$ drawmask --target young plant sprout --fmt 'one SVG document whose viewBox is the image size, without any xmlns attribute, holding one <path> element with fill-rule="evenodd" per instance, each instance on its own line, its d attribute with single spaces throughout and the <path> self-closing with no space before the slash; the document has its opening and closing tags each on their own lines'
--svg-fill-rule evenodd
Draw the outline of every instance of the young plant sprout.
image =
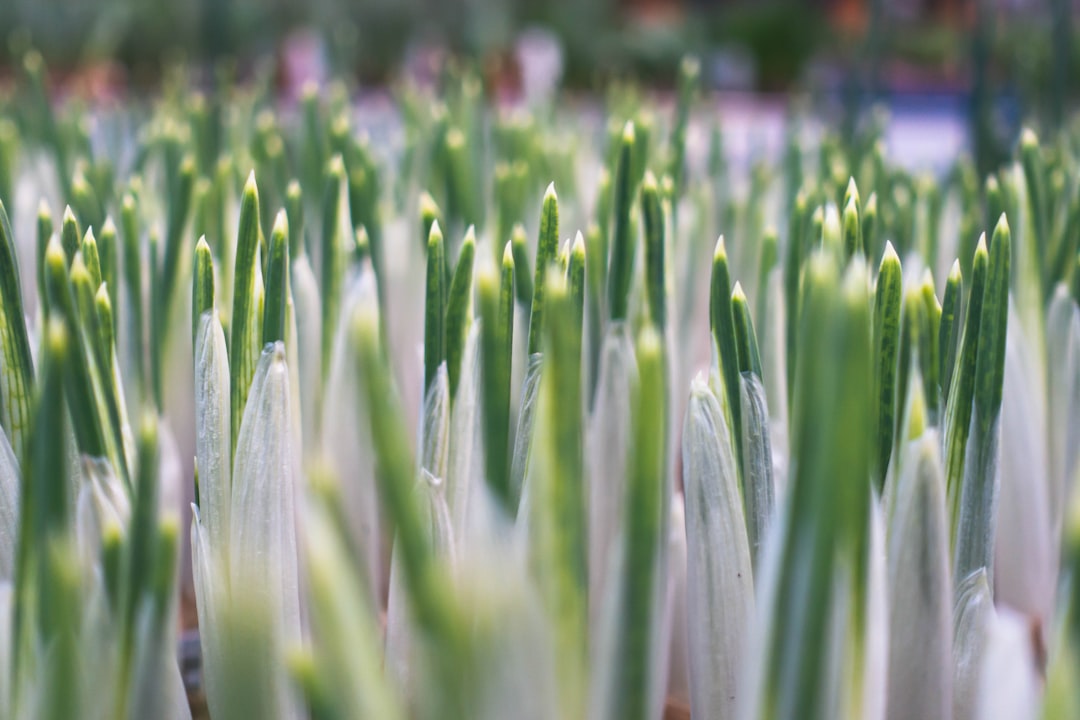
<svg viewBox="0 0 1080 720">
<path fill-rule="evenodd" d="M 731 719 L 1080 718 L 1080 137 L 1074 129 L 1045 143 L 1025 129 L 1010 160 L 982 180 L 963 156 L 946 176 L 915 175 L 887 155 L 881 122 L 809 145 L 793 116 L 782 153 L 748 164 L 730 154 L 715 113 L 698 101 L 702 67 L 691 58 L 680 65 L 673 113 L 628 90 L 613 93 L 600 124 L 566 111 L 489 105 L 479 77 L 455 65 L 438 92 L 404 88 L 393 134 L 354 109 L 344 85 L 305 89 L 296 113 L 257 88 L 228 83 L 210 100 L 179 79 L 153 107 L 52 104 L 41 56 L 27 55 L 24 77 L 0 108 L 0 484 L 0 717 L 123 719 Z"/>
</svg>

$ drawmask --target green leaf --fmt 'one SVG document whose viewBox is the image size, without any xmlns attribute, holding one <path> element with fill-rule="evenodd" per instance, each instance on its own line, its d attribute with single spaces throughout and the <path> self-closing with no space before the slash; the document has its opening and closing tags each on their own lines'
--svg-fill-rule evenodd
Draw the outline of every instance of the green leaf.
<svg viewBox="0 0 1080 720">
<path fill-rule="evenodd" d="M 359 399 L 367 411 L 380 471 L 376 473 L 380 500 L 386 515 L 397 529 L 395 553 L 400 559 L 404 582 L 417 625 L 430 639 L 436 654 L 442 688 L 450 703 L 443 709 L 449 718 L 464 717 L 459 698 L 464 689 L 456 686 L 455 682 L 460 644 L 460 628 L 434 565 L 434 560 L 414 494 L 415 474 L 404 414 L 397 395 L 386 355 L 381 346 L 378 313 L 370 308 L 361 308 L 354 314 L 350 329 L 351 338 L 359 356 L 359 371 L 363 378 L 364 396 Z"/>
<path fill-rule="evenodd" d="M 483 410 L 485 463 L 485 477 L 494 496 L 509 516 L 515 510 L 509 474 L 509 427 L 514 298 L 514 263 L 511 244 L 507 242 L 504 249 L 500 274 L 491 264 L 482 263 L 476 278 L 481 325 L 482 400 Z"/>
<path fill-rule="evenodd" d="M 831 203 L 825 206 L 821 231 L 821 243 L 823 248 L 838 255 L 838 257 L 843 257 L 843 229 L 839 212 L 835 205 Z"/>
<path fill-rule="evenodd" d="M 731 285 L 727 253 L 722 235 L 717 242 L 713 257 L 710 297 L 710 322 L 716 347 L 720 373 L 723 383 L 723 400 L 731 419 L 729 427 L 733 429 L 732 439 L 735 444 L 737 464 L 742 478 L 742 446 L 741 433 L 742 425 L 740 401 L 741 393 L 739 378 L 740 369 L 734 319 L 731 300 Z"/>
<path fill-rule="evenodd" d="M 130 345 L 133 349 L 132 354 L 132 367 L 135 377 L 136 388 L 144 389 L 148 380 L 145 357 L 146 353 L 144 307 L 142 243 L 139 228 L 135 195 L 129 192 L 123 196 L 121 203 L 121 226 L 123 237 L 123 270 L 130 314 L 129 326 L 124 330 L 130 333 Z"/>
<path fill-rule="evenodd" d="M 445 331 L 446 335 L 446 358 L 451 399 L 455 397 L 461 380 L 461 366 L 472 313 L 473 279 L 473 268 L 476 242 L 474 229 L 470 225 L 458 255 L 458 260 L 450 287 L 446 305 Z"/>
<path fill-rule="evenodd" d="M 137 615 L 144 597 L 151 593 L 157 557 L 158 530 L 159 454 L 157 417 L 149 411 L 142 416 L 138 437 L 138 454 L 131 520 L 128 535 L 125 581 L 123 661 L 125 665 L 125 674 L 130 671 L 128 664 L 133 660 Z"/>
<path fill-rule="evenodd" d="M 313 627 L 320 641 L 314 650 L 312 678 L 325 685 L 326 699 L 339 712 L 333 717 L 380 718 L 393 719 L 406 717 L 385 677 L 379 643 L 376 609 L 357 574 L 348 550 L 348 538 L 334 525 L 334 509 L 343 501 L 336 487 L 324 480 L 319 483 L 306 523 L 306 574 L 309 586 L 310 612 Z"/>
<path fill-rule="evenodd" d="M 568 267 L 566 273 L 566 279 L 568 287 L 568 291 L 574 310 L 572 314 L 572 319 L 579 331 L 583 331 L 586 288 L 586 245 L 580 230 L 575 236 L 573 243 L 570 248 Z"/>
<path fill-rule="evenodd" d="M 923 380 L 929 423 L 935 427 L 939 427 L 940 405 L 941 407 L 939 374 L 940 364 L 940 328 L 942 313 L 942 308 L 937 299 L 929 269 L 925 269 L 920 289 L 923 305 L 923 311 L 920 316 L 918 349 L 919 353 L 920 374 Z"/>
<path fill-rule="evenodd" d="M 758 336 L 762 338 L 763 343 L 767 342 L 770 330 L 767 324 L 770 317 L 770 310 L 768 301 L 770 296 L 769 286 L 773 271 L 777 269 L 777 276 L 780 272 L 777 267 L 779 259 L 778 240 L 775 228 L 769 227 L 765 230 L 762 240 L 760 260 L 757 277 L 757 300 L 753 316 L 758 318 Z M 779 276 L 776 282 L 780 282 Z"/>
<path fill-rule="evenodd" d="M 79 248 L 82 235 L 81 229 L 78 221 L 70 206 L 66 206 L 63 216 L 61 230 L 60 241 L 65 254 L 67 264 L 70 264 Z"/>
<path fill-rule="evenodd" d="M 533 281 L 527 247 L 527 239 L 524 228 L 521 224 L 516 224 L 511 232 L 511 244 L 514 261 L 516 296 L 519 304 L 530 308 L 533 300 Z"/>
<path fill-rule="evenodd" d="M 676 198 L 681 197 L 684 191 L 686 182 L 685 160 L 686 150 L 686 138 L 692 107 L 698 93 L 701 73 L 700 63 L 696 57 L 686 56 L 680 61 L 677 84 L 677 99 L 675 119 L 671 130 L 669 174 L 673 179 L 675 185 L 674 194 Z"/>
<path fill-rule="evenodd" d="M 604 293 L 607 270 L 607 258 L 604 248 L 605 243 L 600 227 L 595 223 L 590 223 L 585 234 L 586 255 L 588 259 L 586 267 L 586 291 L 587 301 L 585 305 L 589 320 L 585 324 L 588 334 L 586 345 L 588 386 L 587 393 L 588 407 L 592 407 L 598 383 L 600 354 L 603 341 Z"/>
<path fill-rule="evenodd" d="M 908 425 L 913 419 L 904 417 L 908 402 L 913 396 L 917 397 L 917 408 L 920 415 L 919 423 L 925 425 L 926 398 L 920 387 L 916 393 L 911 381 L 918 380 L 921 375 L 921 369 L 919 358 L 922 340 L 920 329 L 925 323 L 925 311 L 921 296 L 915 287 L 910 287 L 905 291 L 901 317 L 898 359 L 896 374 L 895 407 L 892 442 L 894 448 L 901 447 L 907 435 Z M 892 454 L 894 468 L 899 458 L 896 452 Z"/>
<path fill-rule="evenodd" d="M 47 202 L 43 198 L 39 203 L 36 221 L 36 251 L 35 255 L 36 265 L 36 277 L 38 297 L 41 305 L 43 316 L 48 314 L 47 295 L 45 280 L 45 266 L 44 261 L 46 248 L 53 234 L 53 219 Z"/>
<path fill-rule="evenodd" d="M 872 360 L 867 272 L 860 262 L 851 263 L 842 283 L 837 276 L 836 255 L 818 252 L 809 259 L 804 280 L 804 307 L 800 322 L 799 355 L 792 423 L 792 456 L 799 458 L 790 477 L 776 588 L 769 595 L 773 604 L 762 609 L 771 620 L 770 643 L 765 649 L 765 685 L 756 701 L 757 717 L 830 717 L 829 698 L 836 690 L 827 683 L 830 662 L 822 662 L 821 652 L 835 602 L 849 608 L 855 655 L 851 672 L 863 665 L 858 658 L 866 638 L 866 604 L 869 555 L 870 475 L 873 443 Z"/>
<path fill-rule="evenodd" d="M 875 291 L 874 314 L 874 339 L 876 363 L 875 383 L 878 409 L 877 420 L 877 436 L 874 473 L 876 489 L 881 492 L 892 454 L 895 425 L 897 398 L 907 396 L 898 394 L 898 360 L 899 356 L 902 277 L 902 267 L 891 242 L 887 242 L 879 270 Z M 901 379 L 906 382 L 906 375 Z"/>
<path fill-rule="evenodd" d="M 609 717 L 629 719 L 650 717 L 650 697 L 652 662 L 661 649 L 653 647 L 654 601 L 658 597 L 655 584 L 659 581 L 658 554 L 663 536 L 665 497 L 664 449 L 666 440 L 662 343 L 655 329 L 648 325 L 639 336 L 636 348 L 640 377 L 635 405 L 635 438 L 626 493 L 623 544 L 624 564 L 618 587 L 620 622 L 616 636 L 614 696 Z"/>
<path fill-rule="evenodd" d="M 119 291 L 118 279 L 119 269 L 119 252 L 117 234 L 117 229 L 111 217 L 107 216 L 100 232 L 97 243 L 100 259 L 100 268 L 101 280 L 105 285 L 109 294 L 111 304 L 115 307 L 118 299 L 116 295 Z M 114 318 L 113 334 L 117 332 Z"/>
<path fill-rule="evenodd" d="M 215 310 L 215 288 L 213 255 L 204 235 L 196 244 L 193 277 L 192 306 L 192 328 L 193 350 L 196 345 L 203 314 L 208 311 Z"/>
<path fill-rule="evenodd" d="M 631 209 L 634 186 L 631 163 L 636 151 L 635 124 L 629 120 L 624 127 L 620 140 L 614 187 L 614 227 L 611 250 L 610 273 L 608 280 L 608 313 L 610 321 L 615 322 L 626 319 L 628 315 L 630 290 L 633 279 L 634 258 L 636 253 L 637 239 L 631 231 Z"/>
<path fill-rule="evenodd" d="M 861 225 L 862 245 L 868 257 L 876 256 L 878 249 L 878 202 L 876 193 L 871 193 L 861 212 Z"/>
<path fill-rule="evenodd" d="M 17 678 L 24 654 L 32 651 L 37 640 L 32 631 L 53 632 L 59 628 L 47 626 L 49 618 L 43 608 L 49 599 L 42 594 L 49 590 L 47 581 L 49 541 L 66 533 L 70 527 L 69 500 L 71 493 L 67 447 L 67 424 L 63 385 L 70 349 L 69 333 L 65 324 L 60 318 L 52 318 L 47 323 L 43 340 L 42 370 L 37 389 L 33 416 L 28 437 L 19 496 L 18 544 L 15 557 L 11 660 L 12 678 Z M 18 709 L 20 686 L 14 683 L 10 706 Z"/>
<path fill-rule="evenodd" d="M 123 432 L 124 423 L 118 405 L 118 392 L 113 383 L 111 329 L 102 327 L 90 275 L 79 252 L 71 265 L 70 282 L 79 318 L 80 328 L 76 334 L 80 341 L 88 374 L 89 387 L 105 442 L 106 456 L 113 464 L 118 474 L 127 481 L 131 476 L 124 451 Z"/>
<path fill-rule="evenodd" d="M 80 229 L 95 227 L 100 229 L 103 218 L 102 206 L 99 198 L 85 176 L 80 162 L 71 183 L 70 194 L 71 203 L 74 208 L 76 216 L 80 219 Z"/>
<path fill-rule="evenodd" d="M 432 224 L 428 240 L 425 305 L 424 354 L 425 377 L 424 388 L 425 393 L 430 389 L 440 366 L 445 359 L 446 337 L 445 321 L 446 299 L 445 245 L 441 230 L 437 221 Z"/>
<path fill-rule="evenodd" d="M 761 360 L 754 325 L 751 317 L 747 299 L 740 283 L 736 282 L 732 292 L 731 302 L 734 331 L 738 362 L 738 367 L 740 374 L 753 373 L 759 380 L 763 377 Z"/>
<path fill-rule="evenodd" d="M 664 332 L 667 320 L 666 303 L 665 238 L 665 218 L 655 176 L 647 170 L 641 188 L 642 215 L 644 223 L 646 282 L 646 291 L 648 299 L 649 317 L 660 333 Z"/>
<path fill-rule="evenodd" d="M 67 260 L 59 241 L 52 240 L 46 252 L 46 282 L 54 315 L 64 323 L 66 329 L 65 342 L 71 345 L 64 364 L 67 398 L 79 451 L 96 458 L 108 456 L 102 423 L 95 397 L 87 355 L 83 350 L 82 332 L 76 309 L 71 285 L 66 268 Z"/>
<path fill-rule="evenodd" d="M 352 229 L 364 227 L 368 235 L 373 268 L 380 283 L 384 282 L 385 262 L 382 238 L 382 225 L 379 209 L 379 186 L 378 169 L 364 141 L 358 144 L 354 157 L 350 162 L 348 176 L 348 202 Z"/>
<path fill-rule="evenodd" d="M 426 252 L 431 232 L 432 226 L 439 220 L 441 212 L 437 204 L 430 194 L 425 191 L 421 193 L 418 203 L 421 220 L 421 236 L 422 246 Z"/>
<path fill-rule="evenodd" d="M 1011 235 L 1006 218 L 1002 215 L 994 231 L 991 242 L 988 275 L 979 328 L 979 335 L 976 353 L 975 416 L 981 433 L 988 433 L 1000 412 L 1004 371 L 1006 331 L 1008 316 L 1011 251 Z"/>
<path fill-rule="evenodd" d="M 1046 170 L 1037 136 L 1030 128 L 1024 128 L 1021 132 L 1018 149 L 1027 192 L 1028 215 L 1034 235 L 1032 244 L 1036 251 L 1041 272 L 1040 277 L 1044 286 L 1048 281 L 1049 262 L 1051 258 L 1049 251 L 1049 202 L 1046 184 Z M 1000 215 L 989 218 L 995 223 Z"/>
<path fill-rule="evenodd" d="M 788 231 L 787 246 L 784 261 L 785 334 L 786 382 L 787 399 L 789 407 L 794 394 L 798 341 L 800 287 L 804 254 L 803 243 L 807 210 L 807 201 L 805 192 L 800 190 L 795 198 Z"/>
<path fill-rule="evenodd" d="M 579 717 L 583 715 L 586 686 L 585 678 L 587 653 L 587 559 L 586 492 L 584 471 L 581 366 L 581 325 L 575 320 L 576 309 L 565 280 L 550 268 L 546 281 L 548 317 L 545 333 L 544 357 L 546 366 L 539 390 L 534 457 L 535 476 L 530 480 L 532 497 L 529 516 L 529 527 L 541 595 L 555 632 L 555 645 L 560 661 L 557 673 L 563 717 Z"/>
<path fill-rule="evenodd" d="M 233 307 L 230 320 L 231 338 L 229 345 L 232 433 L 234 453 L 248 393 L 255 370 L 258 352 L 253 339 L 257 331 L 257 307 L 255 301 L 256 273 L 258 269 L 256 259 L 259 246 L 259 195 L 253 171 L 245 184 L 242 196 L 237 236 L 233 296 Z"/>
<path fill-rule="evenodd" d="M 960 330 L 962 310 L 963 284 L 959 260 L 955 260 L 951 268 L 946 283 L 938 333 L 940 393 L 943 410 L 948 411 L 953 372 L 956 366 L 956 358 L 959 350 Z"/>
<path fill-rule="evenodd" d="M 288 221 L 289 232 L 288 236 L 290 255 L 290 260 L 295 260 L 305 249 L 304 200 L 301 185 L 297 180 L 293 179 L 288 184 L 285 195 L 285 209 Z"/>
<path fill-rule="evenodd" d="M 276 217 L 271 234 L 267 267 L 266 288 L 262 335 L 262 345 L 285 341 L 286 302 L 289 294 L 288 278 L 289 252 L 288 246 L 289 238 L 288 221 L 284 210 L 280 210 Z"/>
<path fill-rule="evenodd" d="M 951 531 L 954 547 L 957 539 L 957 526 L 966 451 L 971 424 L 975 385 L 978 337 L 988 273 L 989 257 L 984 234 L 980 239 L 974 255 L 972 288 L 969 293 L 964 325 L 951 384 L 945 423 L 946 477 L 950 511 Z M 957 577 L 958 582 L 964 578 Z"/>
<path fill-rule="evenodd" d="M 857 253 L 866 253 L 862 235 L 862 225 L 860 221 L 860 203 L 858 191 L 853 178 L 851 178 L 845 195 L 842 218 L 842 229 L 844 253 L 844 257 L 849 259 Z"/>
<path fill-rule="evenodd" d="M 196 171 L 193 157 L 189 155 L 184 158 L 180 165 L 173 192 L 168 199 L 166 228 L 162 274 L 162 295 L 158 301 L 162 304 L 161 317 L 166 318 L 170 315 L 176 285 L 179 279 L 180 265 L 186 239 L 184 231 L 191 213 L 192 199 Z M 162 327 L 161 332 L 162 338 L 167 334 Z"/>
<path fill-rule="evenodd" d="M 98 253 L 98 248 L 96 239 L 94 236 L 92 227 L 88 227 L 83 237 L 79 253 L 82 258 L 90 277 L 90 283 L 93 288 L 100 286 L 102 279 L 100 260 Z"/>
<path fill-rule="evenodd" d="M 993 575 L 993 555 L 998 485 L 997 472 L 997 454 L 1000 412 L 1004 377 L 1005 345 L 1008 316 L 1011 251 L 1009 225 L 1003 215 L 994 231 L 981 309 L 973 379 L 974 411 L 971 421 L 971 434 L 963 450 L 965 456 L 961 483 L 957 493 L 958 506 L 954 508 L 954 576 L 958 582 L 979 569 L 986 568 L 992 581 Z M 978 287 L 978 266 L 973 294 Z"/>
<path fill-rule="evenodd" d="M 336 155 L 328 162 L 324 176 L 324 194 L 322 198 L 321 290 L 322 328 L 322 373 L 324 377 L 328 374 L 333 350 L 333 341 L 338 324 L 345 272 L 345 244 L 341 236 L 342 193 L 344 192 L 345 170 L 341 155 Z"/>
<path fill-rule="evenodd" d="M 596 197 L 594 220 L 598 230 L 602 249 L 600 256 L 604 259 L 603 266 L 603 278 L 607 278 L 609 271 L 608 263 L 609 257 L 614 196 L 614 188 L 611 171 L 605 166 L 600 169 L 599 176 L 597 180 Z"/>
<path fill-rule="evenodd" d="M 745 484 L 745 493 L 743 497 L 746 530 L 748 537 L 752 563 L 755 570 L 760 567 L 764 556 L 765 542 L 774 519 L 777 492 L 774 475 L 769 410 L 765 390 L 759 375 L 744 371 L 741 376 L 741 397 L 744 427 L 742 433 Z"/>
<path fill-rule="evenodd" d="M 3 355 L 2 369 L 0 369 L 0 424 L 10 439 L 17 458 L 22 458 L 30 421 L 30 398 L 34 377 L 33 363 L 25 320 L 14 236 L 2 202 L 0 202 L 0 351 Z"/>
<path fill-rule="evenodd" d="M 539 235 L 536 254 L 535 277 L 533 288 L 529 329 L 528 352 L 530 356 L 541 351 L 544 321 L 545 290 L 544 285 L 547 274 L 548 265 L 555 261 L 558 250 L 559 221 L 558 208 L 558 199 L 552 182 L 545 192 L 541 214 Z"/>
<path fill-rule="evenodd" d="M 528 177 L 528 164 L 520 159 L 513 162 L 496 161 L 493 170 L 493 176 L 496 214 L 497 213 L 493 247 L 497 261 L 502 259 L 498 256 L 502 243 L 510 238 L 512 225 L 525 215 L 526 189 Z"/>
</svg>

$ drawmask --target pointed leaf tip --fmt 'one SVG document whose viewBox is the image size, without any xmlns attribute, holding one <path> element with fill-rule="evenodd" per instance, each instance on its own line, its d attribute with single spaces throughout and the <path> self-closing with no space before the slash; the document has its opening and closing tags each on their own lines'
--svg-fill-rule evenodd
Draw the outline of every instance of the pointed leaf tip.
<svg viewBox="0 0 1080 720">
<path fill-rule="evenodd" d="M 714 251 L 714 263 L 723 260 L 726 263 L 727 257 L 725 239 L 723 235 L 720 235 L 716 243 Z"/>
<path fill-rule="evenodd" d="M 336 154 L 328 161 L 327 170 L 327 174 L 331 176 L 334 179 L 340 179 L 344 178 L 345 172 L 344 160 L 340 154 Z"/>
<path fill-rule="evenodd" d="M 48 243 L 45 253 L 45 262 L 47 266 L 58 265 L 62 270 L 66 262 L 66 256 L 63 248 L 57 236 L 54 235 Z"/>
<path fill-rule="evenodd" d="M 995 235 L 1001 232 L 1010 232 L 1010 228 L 1007 219 L 1006 214 L 1002 212 L 995 227 L 994 233 Z"/>
<path fill-rule="evenodd" d="M 733 302 L 747 303 L 747 299 L 744 291 L 739 281 L 736 281 L 732 291 L 732 298 Z"/>
<path fill-rule="evenodd" d="M 900 263 L 899 258 L 891 241 L 887 239 L 885 249 L 883 253 L 882 264 L 883 266 L 886 262 L 893 263 Z"/>
<path fill-rule="evenodd" d="M 287 237 L 288 233 L 288 218 L 284 209 L 279 209 L 276 215 L 272 229 L 272 233 L 280 233 Z"/>
</svg>

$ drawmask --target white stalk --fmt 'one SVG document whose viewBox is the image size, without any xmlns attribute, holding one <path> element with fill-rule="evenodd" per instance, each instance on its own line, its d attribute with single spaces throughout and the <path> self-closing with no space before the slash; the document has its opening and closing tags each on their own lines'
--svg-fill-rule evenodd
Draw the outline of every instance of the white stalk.
<svg viewBox="0 0 1080 720">
<path fill-rule="evenodd" d="M 989 623 L 986 651 L 980 673 L 977 717 L 981 720 L 1034 720 L 1039 717 L 1040 700 L 1044 681 L 1036 665 L 1032 643 L 1033 639 L 1029 619 L 1005 608 Z"/>
<path fill-rule="evenodd" d="M 632 343 L 623 325 L 610 327 L 604 338 L 594 409 L 588 425 L 585 467 L 589 484 L 588 497 L 588 518 L 590 625 L 595 640 L 601 606 L 606 593 L 605 586 L 611 576 L 614 554 L 624 512 L 624 500 L 632 427 L 632 405 L 633 389 L 637 381 L 637 368 Z"/>
<path fill-rule="evenodd" d="M 1055 596 L 1059 539 L 1052 535 L 1050 473 L 1048 458 L 1046 394 L 1039 381 L 1043 373 L 1035 366 L 1041 356 L 1027 339 L 1028 335 L 1013 312 L 1008 327 L 1001 419 L 1000 452 L 1000 485 L 993 576 L 996 602 L 1005 603 L 1037 620 L 1044 628 L 1051 620 Z"/>
<path fill-rule="evenodd" d="M 949 535 L 945 517 L 944 483 L 937 433 L 931 429 L 906 447 L 907 458 L 900 473 L 888 542 L 889 638 L 888 716 L 890 720 L 914 717 L 948 719 L 952 710 L 952 652 L 951 633 L 952 582 L 949 572 Z"/>
<path fill-rule="evenodd" d="M 461 378 L 450 415 L 449 469 L 446 486 L 447 501 L 451 516 L 454 535 L 459 547 L 473 532 L 475 525 L 473 516 L 476 511 L 476 497 L 483 487 L 483 461 L 481 441 L 479 405 L 480 379 L 479 345 L 480 322 L 474 322 L 468 334 L 461 369 Z"/>
<path fill-rule="evenodd" d="M 985 567 L 964 579 L 957 587 L 953 613 L 953 720 L 966 720 L 977 717 L 977 707 L 979 700 L 980 674 L 987 644 L 988 629 L 996 616 Z"/>
<path fill-rule="evenodd" d="M 228 357 L 223 329 L 216 312 L 210 311 L 201 317 L 195 345 L 195 406 L 196 454 L 199 477 L 199 514 L 210 544 L 220 552 L 229 536 L 231 493 L 230 379 Z M 194 547 L 196 540 L 193 533 L 192 542 Z"/>
<path fill-rule="evenodd" d="M 305 455 L 318 447 L 319 408 L 322 396 L 321 357 L 321 303 L 318 286 L 308 258 L 304 252 L 290 264 L 290 287 L 292 295 L 296 328 L 295 342 L 300 390 L 300 410 L 303 444 Z"/>
<path fill-rule="evenodd" d="M 268 622 L 259 631 L 276 659 L 286 649 L 298 645 L 301 637 L 300 597 L 297 548 L 296 478 L 288 371 L 283 343 L 277 343 L 263 351 L 251 387 L 238 440 L 233 475 L 228 553 L 231 611 L 254 610 Z M 263 679 L 277 696 L 277 717 L 295 717 L 288 691 L 290 686 L 278 659 L 267 666 L 274 674 Z M 245 598 L 241 608 L 235 601 Z"/>
<path fill-rule="evenodd" d="M 358 404 L 363 380 L 356 371 L 358 360 L 347 335 L 350 322 L 360 308 L 375 306 L 374 274 L 366 270 L 351 282 L 343 306 L 326 387 L 330 390 L 323 401 L 320 434 L 321 454 L 341 483 L 344 512 L 353 544 L 362 551 L 366 574 L 373 601 L 384 577 L 378 497 L 376 490 L 374 453 L 367 414 Z M 308 351 L 310 357 L 305 361 L 304 350 L 300 354 L 301 371 L 318 375 L 320 359 L 318 345 Z M 305 362 L 310 362 L 314 365 L 305 370 Z M 313 318 L 308 324 L 319 325 Z M 302 376 L 301 385 L 306 383 Z"/>
<path fill-rule="evenodd" d="M 15 551 L 17 543 L 19 520 L 19 500 L 20 472 L 18 462 L 11 447 L 6 431 L 0 430 L 0 582 L 12 580 L 15 567 Z"/>
<path fill-rule="evenodd" d="M 697 718 L 732 717 L 739 699 L 740 668 L 744 665 L 747 630 L 753 622 L 754 610 L 753 571 L 730 436 L 721 405 L 700 375 L 694 382 L 686 419 L 683 449 L 686 496 L 687 568 L 687 629 L 689 648 L 691 705 Z"/>
</svg>

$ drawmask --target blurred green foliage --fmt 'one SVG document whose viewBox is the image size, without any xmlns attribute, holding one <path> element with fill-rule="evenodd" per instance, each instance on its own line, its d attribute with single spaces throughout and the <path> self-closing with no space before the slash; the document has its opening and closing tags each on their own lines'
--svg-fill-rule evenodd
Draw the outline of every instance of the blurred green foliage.
<svg viewBox="0 0 1080 720">
<path fill-rule="evenodd" d="M 752 63 L 756 89 L 778 91 L 801 85 L 813 60 L 851 67 L 865 57 L 862 47 L 868 43 L 884 69 L 898 63 L 956 83 L 970 82 L 972 28 L 926 18 L 902 19 L 886 14 L 879 36 L 871 42 L 831 25 L 826 7 L 803 0 L 733 0 L 726 2 L 627 3 L 616 0 L 236 0 L 6 0 L 0 3 L 0 31 L 7 35 L 0 52 L 0 67 L 13 65 L 31 45 L 41 51 L 50 67 L 61 70 L 114 58 L 139 78 L 156 79 L 172 61 L 229 58 L 244 62 L 281 53 L 287 34 L 298 28 L 312 28 L 323 38 L 330 70 L 373 82 L 388 79 L 416 47 L 441 45 L 455 53 L 499 67 L 523 29 L 538 25 L 548 28 L 561 40 L 566 83 L 576 87 L 594 87 L 600 79 L 628 75 L 647 83 L 669 83 L 683 54 L 694 53 L 707 60 L 713 50 L 732 50 Z M 1054 20 L 1061 12 L 1062 1 L 1046 0 L 1026 12 L 998 16 L 989 29 L 987 69 L 998 85 L 1016 87 L 1028 105 L 1050 109 L 1075 93 L 1080 71 L 1076 19 Z M 634 12 L 633 8 L 656 6 L 661 12 Z"/>
</svg>

